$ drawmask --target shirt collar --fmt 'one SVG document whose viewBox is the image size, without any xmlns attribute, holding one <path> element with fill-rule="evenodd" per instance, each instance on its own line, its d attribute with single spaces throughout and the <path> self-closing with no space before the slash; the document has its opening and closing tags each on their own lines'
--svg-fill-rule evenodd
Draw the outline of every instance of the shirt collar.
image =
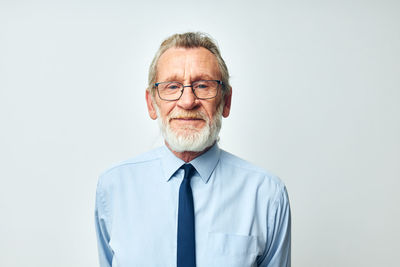
<svg viewBox="0 0 400 267">
<path fill-rule="evenodd" d="M 216 143 L 209 149 L 209 150 L 189 162 L 194 166 L 196 170 L 199 174 L 204 183 L 207 183 L 209 179 L 219 160 L 220 154 L 220 149 Z M 166 181 L 168 181 L 174 174 L 185 162 L 177 157 L 164 145 L 162 159 L 161 157 L 162 166 Z"/>
</svg>

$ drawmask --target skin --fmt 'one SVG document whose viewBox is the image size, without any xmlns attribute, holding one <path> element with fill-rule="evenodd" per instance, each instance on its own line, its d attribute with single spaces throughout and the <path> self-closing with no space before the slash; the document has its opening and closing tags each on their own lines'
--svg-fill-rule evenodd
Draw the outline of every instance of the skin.
<svg viewBox="0 0 400 267">
<path fill-rule="evenodd" d="M 171 48 L 165 51 L 159 59 L 157 66 L 157 82 L 172 81 L 182 82 L 184 85 L 188 85 L 197 80 L 220 80 L 221 76 L 216 58 L 211 52 L 204 48 Z M 223 99 L 221 89 L 216 98 L 203 100 L 196 98 L 190 87 L 186 87 L 180 99 L 175 101 L 162 101 L 156 93 L 154 97 L 155 104 L 153 98 L 150 92 L 146 90 L 146 99 L 149 116 L 154 120 L 158 118 L 154 105 L 158 106 L 161 118 L 164 120 L 173 110 L 190 112 L 196 111 L 200 111 L 208 117 L 211 123 L 215 116 L 217 108 Z M 198 131 L 206 126 L 206 120 L 187 116 L 182 118 L 174 118 L 168 121 L 172 129 L 176 132 L 183 135 L 191 132 L 189 131 Z M 207 151 L 210 148 L 206 148 L 203 152 L 192 152 L 191 151 L 179 152 L 173 151 L 166 142 L 167 147 L 179 158 L 186 162 L 188 162 Z M 224 96 L 224 103 L 222 115 L 225 118 L 229 116 L 231 104 L 231 91 Z"/>
</svg>

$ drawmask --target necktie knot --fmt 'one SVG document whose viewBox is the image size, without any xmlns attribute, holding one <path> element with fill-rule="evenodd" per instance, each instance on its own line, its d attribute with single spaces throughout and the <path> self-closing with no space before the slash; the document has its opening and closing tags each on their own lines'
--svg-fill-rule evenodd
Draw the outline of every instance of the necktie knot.
<svg viewBox="0 0 400 267">
<path fill-rule="evenodd" d="M 184 174 L 184 179 L 191 179 L 192 175 L 193 176 L 195 168 L 194 168 L 192 164 L 188 163 L 186 164 L 185 164 L 180 168 L 183 168 L 185 173 Z"/>
</svg>

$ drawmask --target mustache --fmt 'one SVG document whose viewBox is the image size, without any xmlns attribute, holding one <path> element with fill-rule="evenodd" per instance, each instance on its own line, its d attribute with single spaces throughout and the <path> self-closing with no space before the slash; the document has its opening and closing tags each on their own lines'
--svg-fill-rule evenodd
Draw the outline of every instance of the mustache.
<svg viewBox="0 0 400 267">
<path fill-rule="evenodd" d="M 174 119 L 188 119 L 186 118 L 193 119 L 201 119 L 207 121 L 208 121 L 208 117 L 202 112 L 198 111 L 190 111 L 178 110 L 174 110 L 169 114 L 168 118 L 169 120 Z"/>
</svg>

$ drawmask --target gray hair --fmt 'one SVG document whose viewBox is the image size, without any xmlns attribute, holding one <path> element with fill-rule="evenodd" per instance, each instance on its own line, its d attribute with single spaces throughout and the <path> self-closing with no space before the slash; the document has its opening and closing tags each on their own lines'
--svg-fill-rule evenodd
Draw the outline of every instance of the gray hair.
<svg viewBox="0 0 400 267">
<path fill-rule="evenodd" d="M 156 81 L 157 75 L 157 66 L 159 59 L 164 52 L 170 48 L 197 48 L 201 47 L 205 48 L 215 55 L 218 63 L 221 76 L 221 79 L 223 83 L 223 95 L 230 91 L 231 87 L 229 81 L 229 74 L 228 69 L 221 55 L 218 47 L 215 41 L 208 35 L 204 33 L 200 32 L 187 32 L 180 34 L 175 34 L 169 37 L 162 42 L 158 50 L 153 59 L 149 69 L 148 80 L 148 86 L 147 90 L 151 92 L 154 96 L 154 85 Z"/>
</svg>

